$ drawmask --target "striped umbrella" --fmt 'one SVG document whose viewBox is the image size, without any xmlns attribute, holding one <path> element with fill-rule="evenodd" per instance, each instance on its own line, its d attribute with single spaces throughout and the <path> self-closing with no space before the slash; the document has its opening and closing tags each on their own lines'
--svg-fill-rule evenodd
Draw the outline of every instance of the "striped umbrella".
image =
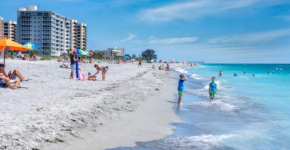
<svg viewBox="0 0 290 150">
<path fill-rule="evenodd" d="M 37 50 L 39 48 L 37 44 L 29 42 L 28 42 L 24 44 L 22 44 L 30 50 Z"/>
</svg>

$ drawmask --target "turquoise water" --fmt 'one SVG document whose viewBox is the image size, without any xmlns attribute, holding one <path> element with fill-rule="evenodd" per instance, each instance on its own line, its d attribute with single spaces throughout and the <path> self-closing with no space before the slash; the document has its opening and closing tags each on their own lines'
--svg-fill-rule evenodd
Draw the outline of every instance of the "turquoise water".
<svg viewBox="0 0 290 150">
<path fill-rule="evenodd" d="M 197 67 L 180 68 L 174 69 L 179 73 L 185 73 L 188 79 L 185 83 L 185 93 L 182 100 L 183 104 L 180 108 L 175 106 L 176 112 L 186 123 L 172 124 L 176 127 L 174 134 L 160 140 L 145 142 L 138 142 L 136 147 L 126 148 L 116 148 L 119 149 L 140 149 L 144 150 L 153 149 L 176 149 L 180 150 L 195 149 L 218 149 L 225 150 L 223 149 L 233 150 L 231 149 L 246 150 L 258 149 L 265 150 L 290 150 L 290 64 L 201 64 Z M 218 89 L 214 102 L 209 102 L 208 87 L 212 76 L 215 76 Z M 223 73 L 223 77 L 219 77 L 220 69 Z M 178 83 L 178 75 L 175 82 Z M 272 71 L 272 75 L 267 73 Z M 242 73 L 245 69 L 246 74 Z M 234 77 L 235 72 L 238 76 Z"/>
</svg>

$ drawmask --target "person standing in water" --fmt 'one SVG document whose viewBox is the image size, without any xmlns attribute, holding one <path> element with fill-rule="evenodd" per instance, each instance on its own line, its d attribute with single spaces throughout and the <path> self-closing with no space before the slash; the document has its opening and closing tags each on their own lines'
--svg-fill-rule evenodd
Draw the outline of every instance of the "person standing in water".
<svg viewBox="0 0 290 150">
<path fill-rule="evenodd" d="M 219 76 L 221 77 L 223 74 L 222 70 L 221 72 L 220 70 Z"/>
<path fill-rule="evenodd" d="M 244 70 L 243 73 L 246 74 L 246 70 Z"/>
<path fill-rule="evenodd" d="M 212 81 L 209 85 L 209 92 L 210 98 L 210 102 L 214 100 L 215 95 L 217 91 L 217 84 L 215 82 L 215 77 L 212 77 Z"/>
<path fill-rule="evenodd" d="M 179 106 L 181 103 L 182 98 L 184 89 L 184 81 L 186 81 L 187 80 L 185 76 L 186 75 L 181 74 L 180 77 L 178 87 L 178 96 L 179 94 L 178 102 Z"/>
</svg>

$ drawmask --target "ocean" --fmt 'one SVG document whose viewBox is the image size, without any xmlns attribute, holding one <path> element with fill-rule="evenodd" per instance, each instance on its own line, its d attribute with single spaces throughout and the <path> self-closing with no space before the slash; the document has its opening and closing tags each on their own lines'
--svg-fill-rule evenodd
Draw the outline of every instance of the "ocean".
<svg viewBox="0 0 290 150">
<path fill-rule="evenodd" d="M 179 107 L 175 106 L 174 108 L 176 112 L 186 123 L 171 124 L 176 127 L 173 134 L 163 139 L 146 142 L 137 142 L 137 147 L 127 147 L 115 148 L 120 150 L 127 149 L 145 150 L 154 149 L 176 149 L 180 150 L 197 149 L 209 150 L 213 149 L 230 150 L 254 150 L 258 149 L 265 150 L 290 150 L 290 64 L 200 64 L 196 67 L 178 68 L 175 71 L 186 75 L 188 79 L 185 83 L 185 89 L 183 99 L 183 105 Z M 209 102 L 208 85 L 211 81 L 212 76 L 216 76 L 217 92 L 214 102 Z M 219 71 L 223 71 L 223 76 L 219 77 Z M 176 86 L 178 83 L 178 75 L 176 78 Z M 235 72 L 238 76 L 233 76 Z"/>
</svg>

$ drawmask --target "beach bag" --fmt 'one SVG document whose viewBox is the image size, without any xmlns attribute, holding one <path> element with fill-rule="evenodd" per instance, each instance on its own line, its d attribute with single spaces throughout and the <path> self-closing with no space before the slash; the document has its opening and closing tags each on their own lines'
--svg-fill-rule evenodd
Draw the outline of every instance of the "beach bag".
<svg viewBox="0 0 290 150">
<path fill-rule="evenodd" d="M 97 81 L 96 76 L 89 76 L 88 80 L 92 81 L 96 81 L 96 79 Z"/>
</svg>

